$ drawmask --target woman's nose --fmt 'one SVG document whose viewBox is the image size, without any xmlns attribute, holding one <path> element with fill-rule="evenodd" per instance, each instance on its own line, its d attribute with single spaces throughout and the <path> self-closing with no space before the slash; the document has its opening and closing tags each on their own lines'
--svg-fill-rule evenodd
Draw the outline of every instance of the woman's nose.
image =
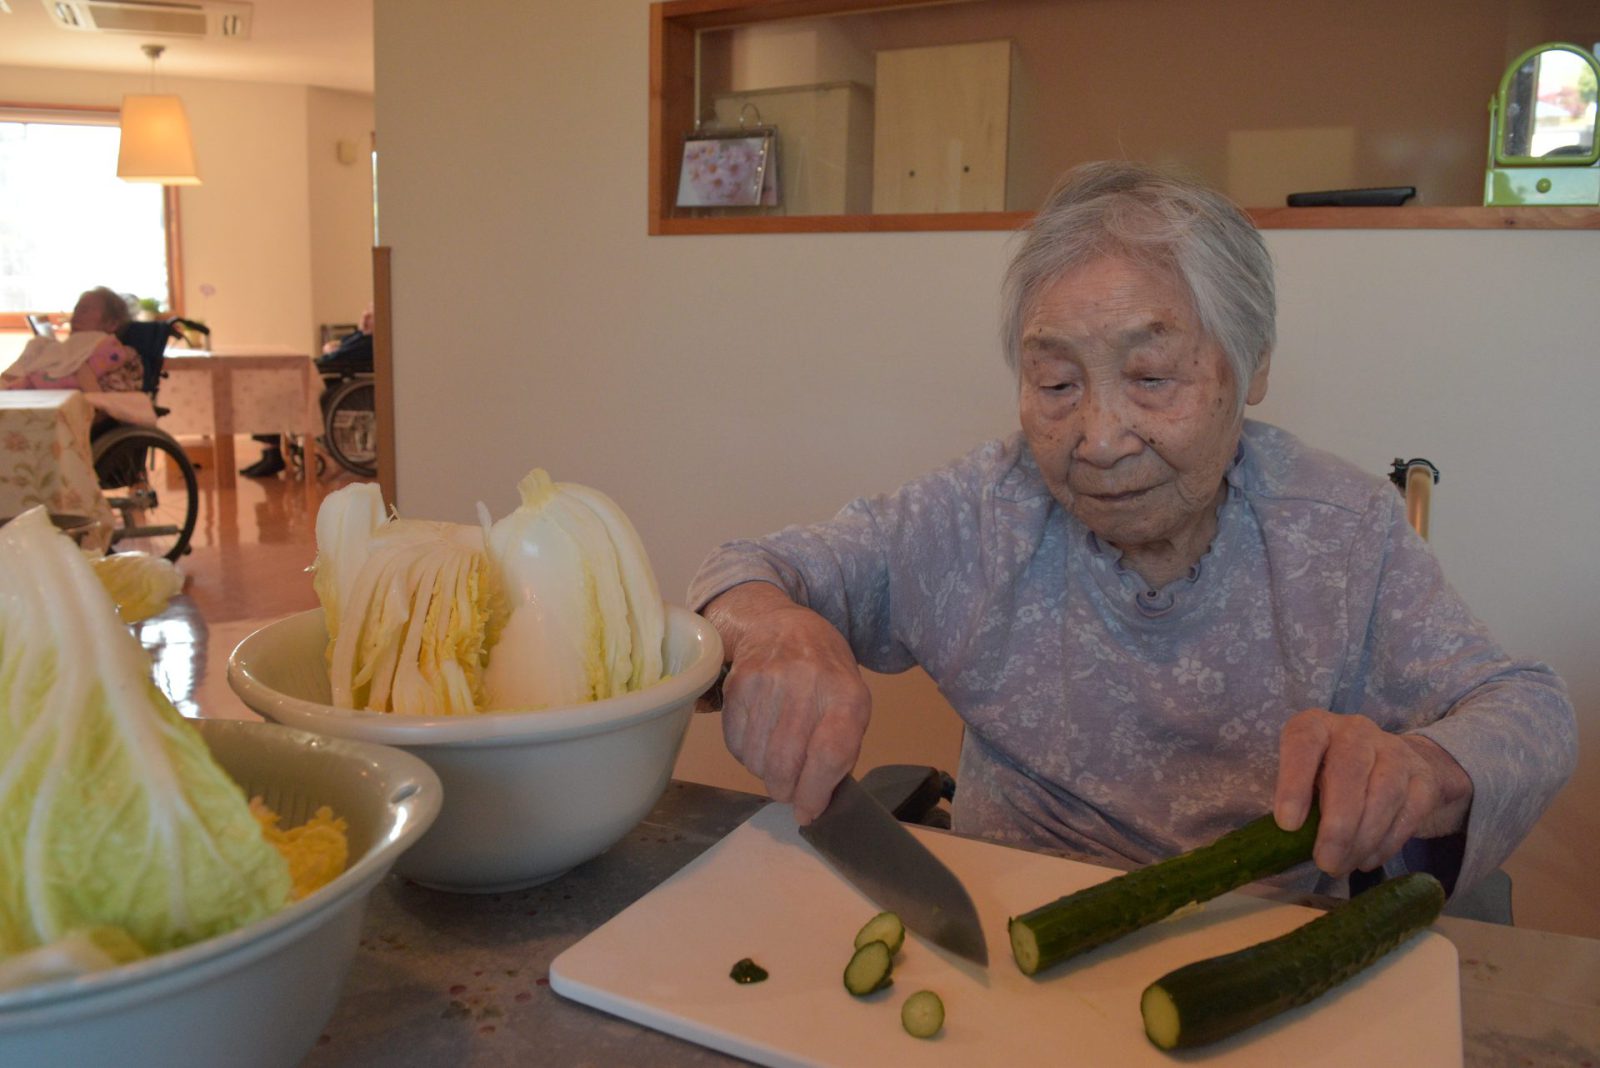
<svg viewBox="0 0 1600 1068">
<path fill-rule="evenodd" d="M 1079 440 L 1075 452 L 1078 459 L 1100 467 L 1111 467 L 1121 460 L 1142 450 L 1143 444 L 1133 427 L 1127 407 L 1114 391 L 1089 389 L 1085 391 L 1078 413 L 1080 419 Z"/>
</svg>

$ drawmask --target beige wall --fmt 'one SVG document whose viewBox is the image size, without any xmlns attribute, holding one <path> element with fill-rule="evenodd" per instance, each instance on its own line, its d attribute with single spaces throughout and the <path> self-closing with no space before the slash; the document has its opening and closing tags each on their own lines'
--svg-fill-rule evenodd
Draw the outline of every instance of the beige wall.
<svg viewBox="0 0 1600 1068">
<path fill-rule="evenodd" d="M 311 87 L 307 97 L 307 152 L 312 309 L 313 323 L 356 323 L 371 298 L 371 247 L 373 243 L 373 180 L 372 167 L 373 99 L 368 95 Z M 342 160 L 339 153 L 341 143 L 348 149 Z"/>
<path fill-rule="evenodd" d="M 332 175 L 313 155 L 313 139 L 349 127 L 364 139 L 371 128 L 371 98 L 298 86 L 162 77 L 161 86 L 181 96 L 190 119 L 203 185 L 179 190 L 184 260 L 184 310 L 212 325 L 214 344 L 284 346 L 310 351 L 318 314 L 313 297 L 314 285 L 341 294 L 339 317 L 360 313 L 370 281 L 370 204 L 348 208 L 351 167 Z M 0 100 L 28 103 L 118 105 L 124 92 L 142 89 L 142 82 L 123 75 L 17 67 L 0 68 Z M 346 223 L 312 229 L 314 205 L 320 215 L 340 215 Z"/>
<path fill-rule="evenodd" d="M 638 525 L 669 597 L 679 598 L 700 559 L 718 541 L 827 515 L 853 496 L 885 489 L 1013 427 L 1012 391 L 995 343 L 996 294 L 1010 236 L 991 232 L 649 238 L 646 234 L 647 2 L 640 0 L 515 5 L 466 0 L 445 10 L 421 0 L 393 0 L 376 9 L 382 239 L 393 247 L 399 503 L 403 514 L 468 521 L 480 498 L 498 515 L 513 507 L 515 481 L 532 465 L 612 493 Z M 1549 658 L 1571 683 L 1592 742 L 1600 703 L 1600 671 L 1590 653 L 1600 581 L 1592 562 L 1592 532 L 1600 526 L 1592 464 L 1600 446 L 1589 412 L 1600 390 L 1592 233 L 1273 232 L 1268 238 L 1282 268 L 1284 323 L 1267 415 L 1377 471 L 1397 454 L 1425 455 L 1443 467 L 1434 537 L 1449 572 L 1507 644 Z M 1523 923 L 1600 935 L 1600 912 L 1571 845 L 1600 838 L 1600 770 L 1593 757 L 1513 865 Z M 908 759 L 952 765 L 959 728 L 926 685 L 902 678 L 883 685 L 862 766 Z M 724 753 L 713 716 L 694 722 L 678 774 L 733 786 L 750 782 Z"/>
</svg>

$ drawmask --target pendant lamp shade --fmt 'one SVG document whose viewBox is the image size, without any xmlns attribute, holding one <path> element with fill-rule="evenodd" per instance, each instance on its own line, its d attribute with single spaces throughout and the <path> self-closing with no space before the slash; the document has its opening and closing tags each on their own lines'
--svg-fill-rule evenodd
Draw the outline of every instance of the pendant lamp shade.
<svg viewBox="0 0 1600 1068">
<path fill-rule="evenodd" d="M 128 181 L 159 183 L 165 185 L 200 185 L 188 120 L 180 98 L 172 95 L 126 95 L 121 110 L 121 132 L 117 176 Z"/>
</svg>

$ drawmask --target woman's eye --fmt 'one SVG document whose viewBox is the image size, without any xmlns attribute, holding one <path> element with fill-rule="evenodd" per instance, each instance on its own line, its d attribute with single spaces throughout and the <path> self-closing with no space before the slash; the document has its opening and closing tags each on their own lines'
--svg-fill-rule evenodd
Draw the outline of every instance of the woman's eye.
<svg viewBox="0 0 1600 1068">
<path fill-rule="evenodd" d="M 1142 376 L 1137 380 L 1141 386 L 1147 388 L 1157 388 L 1165 385 L 1172 380 L 1167 378 L 1156 376 Z"/>
</svg>

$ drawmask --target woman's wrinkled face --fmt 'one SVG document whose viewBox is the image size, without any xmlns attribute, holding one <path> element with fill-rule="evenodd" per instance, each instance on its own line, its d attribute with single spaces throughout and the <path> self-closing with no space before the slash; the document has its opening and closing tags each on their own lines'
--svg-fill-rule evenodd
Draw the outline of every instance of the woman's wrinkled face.
<svg viewBox="0 0 1600 1068">
<path fill-rule="evenodd" d="M 1045 288 L 1023 324 L 1019 404 L 1022 429 L 1053 496 L 1100 538 L 1129 553 L 1169 544 L 1198 559 L 1208 545 L 1225 473 L 1236 451 L 1242 425 L 1234 377 L 1222 348 L 1203 333 L 1185 288 L 1168 273 L 1109 256 L 1070 271 Z M 1266 360 L 1249 385 L 1248 403 L 1257 403 L 1266 392 Z"/>
</svg>

